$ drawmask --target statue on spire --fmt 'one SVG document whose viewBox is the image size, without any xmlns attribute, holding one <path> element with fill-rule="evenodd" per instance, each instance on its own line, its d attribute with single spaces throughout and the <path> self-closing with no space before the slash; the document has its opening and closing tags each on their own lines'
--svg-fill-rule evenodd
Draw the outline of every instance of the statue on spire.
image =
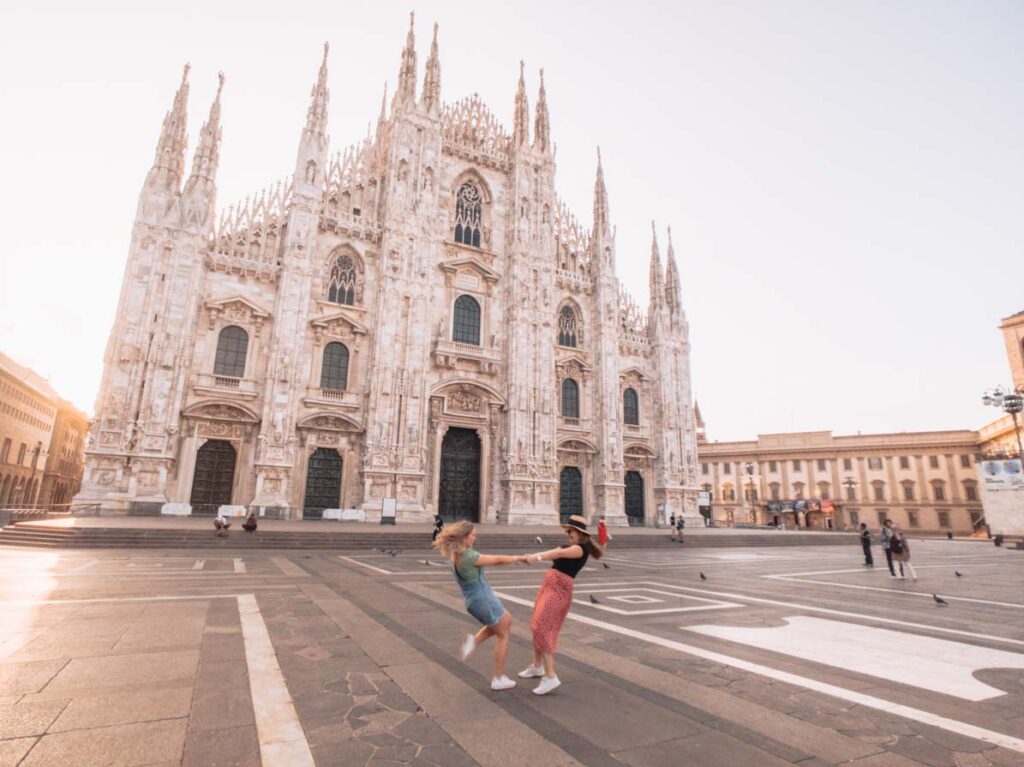
<svg viewBox="0 0 1024 767">
<path fill-rule="evenodd" d="M 426 64 L 421 102 L 425 110 L 429 113 L 437 113 L 440 109 L 440 99 L 441 77 L 437 40 L 438 24 L 434 23 L 433 36 L 430 53 Z"/>
<path fill-rule="evenodd" d="M 415 98 L 417 67 L 417 61 L 415 47 L 414 22 L 414 12 L 410 12 L 410 23 L 405 46 L 402 52 L 398 84 L 395 97 L 397 106 L 415 106 Z"/>
<path fill-rule="evenodd" d="M 325 137 L 327 128 L 327 116 L 329 101 L 329 91 L 327 87 L 327 63 L 329 48 L 329 43 L 325 42 L 323 48 L 323 57 L 316 82 L 311 91 L 310 104 L 307 111 L 307 122 L 304 131 L 310 136 Z"/>
<path fill-rule="evenodd" d="M 533 147 L 543 152 L 548 152 L 550 148 L 550 123 L 548 109 L 546 101 L 546 94 L 544 82 L 544 71 L 542 67 L 540 70 L 540 85 L 535 117 L 534 140 Z"/>
<path fill-rule="evenodd" d="M 515 99 L 514 112 L 513 141 L 513 146 L 517 148 L 526 145 L 529 140 L 529 108 L 525 89 L 524 62 L 520 61 L 520 76 Z"/>
<path fill-rule="evenodd" d="M 603 172 L 601 153 L 598 146 L 597 151 L 598 161 L 594 192 L 594 233 L 595 239 L 599 236 L 607 237 L 611 234 L 610 223 L 609 202 Z"/>
</svg>

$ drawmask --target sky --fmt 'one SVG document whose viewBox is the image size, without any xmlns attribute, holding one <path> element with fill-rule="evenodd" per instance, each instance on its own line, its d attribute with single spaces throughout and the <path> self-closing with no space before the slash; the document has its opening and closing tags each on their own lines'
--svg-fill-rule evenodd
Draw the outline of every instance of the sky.
<svg viewBox="0 0 1024 767">
<path fill-rule="evenodd" d="M 477 93 L 509 128 L 520 59 L 525 61 L 532 110 L 543 66 L 557 160 L 557 190 L 586 225 L 591 221 L 596 149 L 600 145 L 617 239 L 617 267 L 625 286 L 646 305 L 652 219 L 664 253 L 666 228 L 671 225 L 691 334 L 693 387 L 712 440 L 749 439 L 764 433 L 826 429 L 842 434 L 980 427 L 998 414 L 979 400 L 984 389 L 1010 381 L 999 320 L 1024 308 L 1021 273 L 1024 224 L 1024 2 L 816 0 L 661 2 L 348 2 L 53 2 L 6 0 L 0 10 L 0 221 L 0 349 L 49 378 L 61 394 L 91 413 L 120 288 L 138 195 L 184 63 L 191 62 L 190 151 L 223 70 L 225 75 L 219 209 L 290 174 L 324 40 L 329 42 L 330 132 L 334 151 L 357 141 L 376 118 L 385 81 L 393 91 L 410 11 L 414 9 L 421 78 L 433 23 L 438 22 L 444 102 Z"/>
</svg>

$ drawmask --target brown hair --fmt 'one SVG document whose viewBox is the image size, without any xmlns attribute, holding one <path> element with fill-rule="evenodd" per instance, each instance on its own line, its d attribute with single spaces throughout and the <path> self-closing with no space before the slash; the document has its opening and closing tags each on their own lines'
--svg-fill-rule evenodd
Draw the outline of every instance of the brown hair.
<svg viewBox="0 0 1024 767">
<path fill-rule="evenodd" d="M 437 536 L 432 545 L 439 553 L 448 558 L 463 550 L 466 537 L 474 530 L 474 526 L 470 521 L 461 520 L 444 526 Z"/>
<path fill-rule="evenodd" d="M 575 530 L 580 538 L 579 546 L 590 556 L 598 560 L 603 555 L 604 551 L 589 535 L 575 528 L 567 528 L 567 530 Z"/>
</svg>

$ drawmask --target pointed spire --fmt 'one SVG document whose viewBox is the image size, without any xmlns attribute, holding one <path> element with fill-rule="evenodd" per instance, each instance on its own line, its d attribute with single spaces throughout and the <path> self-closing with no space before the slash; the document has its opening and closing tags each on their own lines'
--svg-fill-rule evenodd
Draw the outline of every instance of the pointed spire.
<svg viewBox="0 0 1024 767">
<path fill-rule="evenodd" d="M 428 113 L 434 113 L 440 110 L 440 98 L 441 76 L 437 40 L 438 24 L 434 23 L 433 36 L 430 53 L 426 64 L 421 102 Z"/>
<path fill-rule="evenodd" d="M 410 12 L 410 23 L 405 46 L 402 52 L 400 69 L 396 94 L 396 106 L 413 106 L 415 102 L 417 67 L 415 46 L 414 23 L 414 12 Z"/>
<path fill-rule="evenodd" d="M 610 225 L 609 204 L 603 171 L 600 149 L 598 146 L 597 151 L 598 161 L 594 192 L 594 233 L 595 237 L 602 235 L 606 236 L 610 235 Z"/>
<path fill-rule="evenodd" d="M 221 92 L 226 78 L 221 71 L 218 75 L 218 86 L 215 98 L 211 106 L 209 115 L 200 132 L 199 141 L 193 161 L 192 178 L 202 178 L 214 181 L 219 161 L 219 149 L 221 137 L 220 117 L 221 113 Z"/>
<path fill-rule="evenodd" d="M 542 67 L 540 70 L 540 85 L 535 116 L 534 139 L 533 146 L 543 152 L 548 152 L 550 147 L 550 125 L 544 81 L 544 71 Z"/>
<path fill-rule="evenodd" d="M 376 130 L 376 137 L 379 142 L 380 139 L 387 121 L 387 101 L 388 85 L 386 81 L 385 81 L 381 105 L 381 107 Z"/>
<path fill-rule="evenodd" d="M 663 292 L 663 281 L 660 256 L 656 233 L 655 222 L 652 220 L 652 246 L 650 264 L 650 271 L 649 282 L 651 314 L 653 314 L 653 310 L 660 305 Z"/>
<path fill-rule="evenodd" d="M 524 71 L 525 65 L 521 60 L 520 65 L 520 76 L 515 100 L 513 134 L 513 146 L 517 148 L 527 144 L 529 140 L 529 110 L 525 87 Z"/>
<path fill-rule="evenodd" d="M 329 43 L 325 42 L 323 48 L 323 57 L 316 82 L 311 91 L 311 98 L 307 113 L 306 132 L 312 136 L 325 137 L 327 128 L 327 116 L 329 100 L 329 92 L 327 86 L 327 61 L 329 49 Z"/>
<path fill-rule="evenodd" d="M 165 115 L 155 155 L 153 167 L 164 169 L 174 180 L 179 181 L 183 177 L 185 168 L 185 155 L 187 143 L 187 106 L 189 91 L 188 77 L 191 67 L 187 62 L 184 66 L 181 82 L 176 92 L 171 109 Z"/>
<path fill-rule="evenodd" d="M 668 229 L 668 243 L 666 273 L 665 298 L 666 304 L 673 314 L 681 311 L 681 294 L 679 277 L 672 240 L 671 231 L 671 226 Z"/>
</svg>

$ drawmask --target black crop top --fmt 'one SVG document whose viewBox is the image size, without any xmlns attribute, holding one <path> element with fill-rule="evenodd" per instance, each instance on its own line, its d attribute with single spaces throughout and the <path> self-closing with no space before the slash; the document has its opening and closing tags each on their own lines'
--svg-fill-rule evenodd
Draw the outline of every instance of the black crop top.
<svg viewBox="0 0 1024 767">
<path fill-rule="evenodd" d="M 577 559 L 569 558 L 561 558 L 553 561 L 552 568 L 567 575 L 572 578 L 575 578 L 579 571 L 583 569 L 589 557 L 589 554 L 585 547 L 581 547 L 583 550 L 583 556 Z M 569 545 L 564 545 L 559 548 L 569 548 Z"/>
</svg>

